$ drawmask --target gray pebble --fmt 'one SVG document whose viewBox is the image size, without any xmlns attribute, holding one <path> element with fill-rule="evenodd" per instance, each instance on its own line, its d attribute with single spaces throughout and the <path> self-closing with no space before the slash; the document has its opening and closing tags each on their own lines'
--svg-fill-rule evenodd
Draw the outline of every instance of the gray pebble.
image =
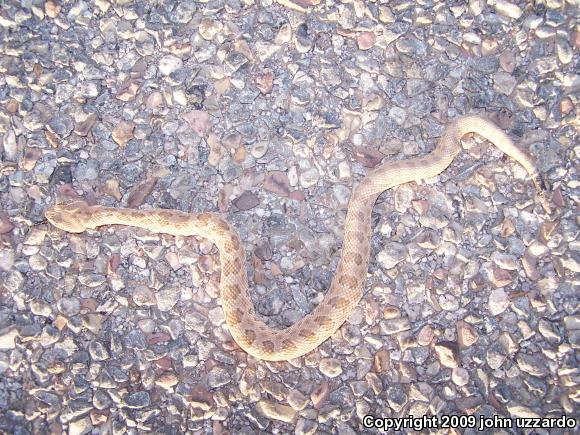
<svg viewBox="0 0 580 435">
<path fill-rule="evenodd" d="M 92 359 L 96 361 L 101 361 L 106 360 L 109 358 L 109 354 L 103 344 L 97 341 L 93 341 L 89 346 L 89 352 L 91 356 Z"/>
<path fill-rule="evenodd" d="M 209 388 L 218 388 L 230 383 L 231 381 L 231 377 L 229 373 L 224 369 L 220 367 L 215 367 L 207 374 L 207 384 Z"/>
<path fill-rule="evenodd" d="M 80 300 L 75 297 L 62 297 L 57 303 L 57 307 L 60 312 L 67 317 L 71 317 L 77 315 L 80 311 Z"/>
<path fill-rule="evenodd" d="M 59 115 L 52 118 L 48 121 L 48 126 L 52 132 L 63 138 L 69 136 L 74 128 L 74 121 L 70 116 L 66 115 Z"/>
<path fill-rule="evenodd" d="M 147 348 L 146 340 L 144 335 L 141 331 L 133 330 L 128 333 L 125 337 L 124 342 L 126 347 L 130 349 L 143 350 Z"/>
<path fill-rule="evenodd" d="M 150 405 L 150 396 L 148 392 L 144 391 L 140 391 L 135 393 L 127 394 L 123 399 L 123 405 L 128 408 L 137 409 L 145 408 Z"/>
</svg>

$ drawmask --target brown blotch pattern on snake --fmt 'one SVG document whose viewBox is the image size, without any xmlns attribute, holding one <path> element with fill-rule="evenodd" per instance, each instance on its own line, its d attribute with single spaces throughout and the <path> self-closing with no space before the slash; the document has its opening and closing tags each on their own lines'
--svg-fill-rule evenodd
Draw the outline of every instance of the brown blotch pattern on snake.
<svg viewBox="0 0 580 435">
<path fill-rule="evenodd" d="M 270 353 L 274 352 L 274 347 L 275 349 L 274 343 L 271 341 L 267 340 L 268 341 L 264 341 L 262 344 L 263 349 L 267 352 Z"/>
<path fill-rule="evenodd" d="M 320 315 L 315 318 L 315 322 L 320 325 L 327 328 L 331 326 L 332 324 L 332 318 L 331 320 L 328 316 L 322 315 Z"/>
<path fill-rule="evenodd" d="M 233 283 L 235 284 L 230 284 L 226 287 L 224 287 L 224 289 L 228 294 L 229 295 L 235 299 L 240 295 L 241 295 L 242 290 L 240 285 Z"/>
<path fill-rule="evenodd" d="M 235 325 L 238 325 L 242 321 L 244 316 L 244 312 L 239 308 L 236 308 L 230 315 L 228 318 L 228 321 Z"/>
<path fill-rule="evenodd" d="M 339 278 L 339 284 L 350 289 L 351 289 L 355 288 L 357 283 L 357 279 L 354 277 L 350 275 L 342 274 Z"/>
<path fill-rule="evenodd" d="M 250 345 L 255 341 L 256 335 L 254 330 L 249 329 L 245 329 L 244 332 L 245 338 L 247 343 Z"/>
</svg>

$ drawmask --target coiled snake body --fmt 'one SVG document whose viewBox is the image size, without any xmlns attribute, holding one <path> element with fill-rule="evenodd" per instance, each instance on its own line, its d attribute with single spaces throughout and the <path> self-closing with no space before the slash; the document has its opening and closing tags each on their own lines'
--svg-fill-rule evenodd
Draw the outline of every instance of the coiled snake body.
<svg viewBox="0 0 580 435">
<path fill-rule="evenodd" d="M 521 164 L 529 174 L 537 190 L 542 205 L 547 208 L 543 184 L 535 167 L 528 155 L 519 150 L 505 133 L 490 121 L 478 116 L 464 116 L 449 124 L 434 150 L 428 155 L 407 160 L 387 162 L 371 171 L 354 190 L 349 203 L 345 224 L 342 256 L 330 287 L 322 302 L 309 314 L 293 325 L 283 330 L 272 329 L 257 317 L 249 294 L 244 250 L 239 236 L 229 223 L 215 213 L 187 213 L 179 211 L 159 209 L 143 210 L 90 206 L 81 201 L 54 206 L 46 211 L 46 217 L 55 226 L 66 231 L 76 233 L 110 224 L 128 225 L 147 229 L 151 232 L 185 236 L 195 235 L 205 237 L 218 246 L 221 263 L 221 300 L 226 322 L 233 337 L 240 347 L 257 358 L 275 361 L 287 360 L 301 356 L 314 349 L 333 334 L 345 321 L 361 300 L 370 254 L 371 212 L 378 195 L 385 190 L 407 182 L 433 177 L 446 169 L 460 150 L 460 140 L 466 133 L 477 133 L 495 144 L 498 148 Z"/>
</svg>

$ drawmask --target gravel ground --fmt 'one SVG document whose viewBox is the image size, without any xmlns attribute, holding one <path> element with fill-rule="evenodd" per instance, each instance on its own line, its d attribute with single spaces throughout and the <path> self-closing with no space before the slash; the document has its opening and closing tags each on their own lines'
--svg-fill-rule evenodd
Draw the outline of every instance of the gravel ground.
<svg viewBox="0 0 580 435">
<path fill-rule="evenodd" d="M 8 433 L 249 433 L 373 433 L 362 424 L 364 415 L 388 417 L 447 415 L 578 418 L 580 323 L 578 304 L 578 189 L 579 35 L 577 0 L 454 2 L 288 0 L 112 1 L 11 0 L 0 5 L 0 431 Z M 362 302 L 342 328 L 310 355 L 285 363 L 266 363 L 249 356 L 234 343 L 225 324 L 219 298 L 219 262 L 216 250 L 206 241 L 155 235 L 122 226 L 69 235 L 45 223 L 43 213 L 52 203 L 77 197 L 103 205 L 222 212 L 239 232 L 247 250 L 253 301 L 262 318 L 273 327 L 289 326 L 322 300 L 338 262 L 347 202 L 354 185 L 383 159 L 403 159 L 429 152 L 448 121 L 466 113 L 488 114 L 534 157 L 551 188 L 552 216 L 542 211 L 525 170 L 480 137 L 465 137 L 464 151 L 440 177 L 399 187 L 383 194 L 374 208 L 371 264 Z"/>
</svg>

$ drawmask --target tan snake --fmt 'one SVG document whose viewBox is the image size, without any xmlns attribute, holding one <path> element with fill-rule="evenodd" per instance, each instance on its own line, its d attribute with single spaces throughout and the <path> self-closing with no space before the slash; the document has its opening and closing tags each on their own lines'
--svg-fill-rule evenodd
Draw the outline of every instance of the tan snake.
<svg viewBox="0 0 580 435">
<path fill-rule="evenodd" d="M 221 267 L 221 302 L 225 315 L 225 320 L 233 337 L 240 347 L 257 358 L 275 361 L 286 360 L 298 357 L 314 349 L 333 334 L 345 321 L 361 299 L 370 254 L 371 212 L 377 197 L 385 190 L 407 182 L 434 177 L 448 167 L 460 150 L 460 140 L 466 133 L 477 133 L 495 144 L 499 149 L 519 162 L 529 174 L 535 186 L 542 205 L 548 211 L 545 188 L 537 170 L 528 155 L 518 149 L 507 135 L 492 122 L 478 116 L 464 116 L 449 124 L 434 150 L 425 156 L 404 160 L 387 162 L 371 171 L 352 192 L 345 223 L 342 255 L 330 288 L 321 303 L 309 314 L 293 325 L 283 330 L 272 329 L 257 317 L 249 294 L 244 250 L 239 236 L 229 223 L 216 213 L 189 213 L 173 210 L 156 209 L 142 210 L 92 206 L 80 201 L 54 206 L 46 211 L 46 218 L 55 226 L 68 232 L 77 233 L 104 225 L 115 224 L 144 228 L 152 232 L 184 236 L 197 235 L 208 239 L 219 248 Z"/>
</svg>

